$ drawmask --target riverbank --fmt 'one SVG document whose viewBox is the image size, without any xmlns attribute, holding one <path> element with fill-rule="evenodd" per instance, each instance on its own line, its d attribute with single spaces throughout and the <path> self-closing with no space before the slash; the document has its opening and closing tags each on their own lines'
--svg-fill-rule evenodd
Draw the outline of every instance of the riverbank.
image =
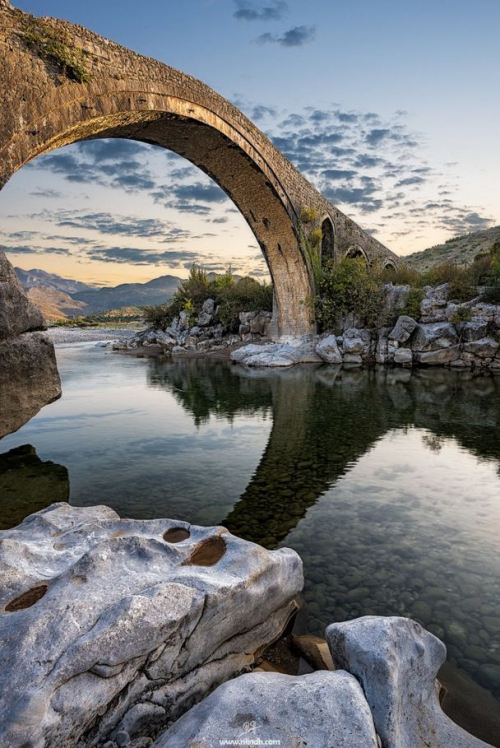
<svg viewBox="0 0 500 748">
<path fill-rule="evenodd" d="M 115 350 L 135 350 L 146 356 L 149 350 L 174 356 L 220 354 L 248 367 L 286 367 L 304 363 L 321 363 L 352 368 L 379 364 L 406 368 L 419 367 L 444 367 L 500 373 L 500 305 L 483 303 L 480 296 L 462 303 L 450 300 L 451 286 L 447 283 L 434 287 L 424 287 L 421 299 L 415 300 L 411 287 L 386 284 L 383 308 L 376 323 L 366 327 L 361 317 L 351 314 L 338 317 L 333 329 L 320 334 L 271 341 L 272 321 L 270 313 L 259 311 L 240 313 L 238 331 L 225 328 L 218 318 L 218 310 L 213 299 L 206 299 L 196 320 L 191 319 L 186 312 L 180 312 L 165 329 L 150 328 L 115 344 Z"/>
</svg>

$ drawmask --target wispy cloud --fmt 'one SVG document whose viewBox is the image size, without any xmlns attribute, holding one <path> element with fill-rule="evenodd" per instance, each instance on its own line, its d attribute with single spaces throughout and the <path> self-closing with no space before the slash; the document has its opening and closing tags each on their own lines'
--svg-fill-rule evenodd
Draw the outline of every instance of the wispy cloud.
<svg viewBox="0 0 500 748">
<path fill-rule="evenodd" d="M 257 37 L 256 43 L 261 44 L 276 44 L 283 47 L 289 48 L 302 46 L 314 40 L 316 33 L 316 26 L 299 25 L 289 29 L 281 34 L 273 34 L 269 32 L 264 33 Z"/>
<path fill-rule="evenodd" d="M 263 21 L 263 22 L 280 20 L 285 16 L 288 11 L 288 4 L 282 0 L 273 0 L 266 4 L 260 4 L 252 2 L 248 0 L 235 0 L 236 9 L 233 14 L 238 20 L 249 21 Z"/>
</svg>

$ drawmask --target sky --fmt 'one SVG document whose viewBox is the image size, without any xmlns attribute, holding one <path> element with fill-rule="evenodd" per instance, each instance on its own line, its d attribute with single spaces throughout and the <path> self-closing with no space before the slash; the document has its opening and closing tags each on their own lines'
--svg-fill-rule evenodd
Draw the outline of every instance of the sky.
<svg viewBox="0 0 500 748">
<path fill-rule="evenodd" d="M 500 70 L 500 2 L 496 0 L 418 0 L 352 0 L 348 3 L 331 0 L 159 0 L 85 0 L 13 0 L 19 8 L 35 14 L 63 17 L 203 80 L 242 109 L 334 204 L 398 254 L 405 255 L 461 234 L 500 224 L 499 174 Z M 15 264 L 26 269 L 37 267 L 94 284 L 111 285 L 127 281 L 144 281 L 168 273 L 186 277 L 193 262 L 218 271 L 230 265 L 234 271 L 266 278 L 266 269 L 258 246 L 246 222 L 223 192 L 194 166 L 167 151 L 133 141 L 98 141 L 74 144 L 34 160 L 13 176 L 0 195 L 0 243 Z"/>
</svg>

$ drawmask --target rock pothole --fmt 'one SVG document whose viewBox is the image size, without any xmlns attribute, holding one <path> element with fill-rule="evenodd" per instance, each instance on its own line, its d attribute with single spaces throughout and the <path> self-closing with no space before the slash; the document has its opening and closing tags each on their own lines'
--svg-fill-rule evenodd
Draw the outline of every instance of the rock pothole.
<svg viewBox="0 0 500 748">
<path fill-rule="evenodd" d="M 20 595 L 9 602 L 5 607 L 5 612 L 14 612 L 28 608 L 32 606 L 42 598 L 46 593 L 48 589 L 48 584 L 41 584 L 30 589 Z"/>
<path fill-rule="evenodd" d="M 202 541 L 194 550 L 189 558 L 184 563 L 184 565 L 211 566 L 215 565 L 224 555 L 226 551 L 226 544 L 223 538 L 219 536 L 215 536 Z"/>
<path fill-rule="evenodd" d="M 171 543 L 178 543 L 190 538 L 190 532 L 183 528 L 177 527 L 179 528 L 170 528 L 163 534 L 163 538 L 166 542 Z"/>
</svg>

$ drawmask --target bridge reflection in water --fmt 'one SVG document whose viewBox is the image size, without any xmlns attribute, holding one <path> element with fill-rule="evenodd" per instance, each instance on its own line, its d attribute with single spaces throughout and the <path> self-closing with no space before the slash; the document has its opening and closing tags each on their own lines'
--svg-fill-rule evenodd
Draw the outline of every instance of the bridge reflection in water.
<svg viewBox="0 0 500 748">
<path fill-rule="evenodd" d="M 232 532 L 273 548 L 284 539 L 317 500 L 390 430 L 414 427 L 430 432 L 425 439 L 429 449 L 438 450 L 442 440 L 452 438 L 477 457 L 500 461 L 500 441 L 497 437 L 497 427 L 500 422 L 500 377 L 473 377 L 470 373 L 431 369 L 413 372 L 401 369 L 349 370 L 323 366 L 307 365 L 290 369 L 260 370 L 228 365 L 224 362 L 187 360 L 175 362 L 150 361 L 148 375 L 150 385 L 168 389 L 192 416 L 196 424 L 201 424 L 213 415 L 230 420 L 244 413 L 272 413 L 273 424 L 267 447 L 246 489 L 222 523 Z"/>
</svg>

